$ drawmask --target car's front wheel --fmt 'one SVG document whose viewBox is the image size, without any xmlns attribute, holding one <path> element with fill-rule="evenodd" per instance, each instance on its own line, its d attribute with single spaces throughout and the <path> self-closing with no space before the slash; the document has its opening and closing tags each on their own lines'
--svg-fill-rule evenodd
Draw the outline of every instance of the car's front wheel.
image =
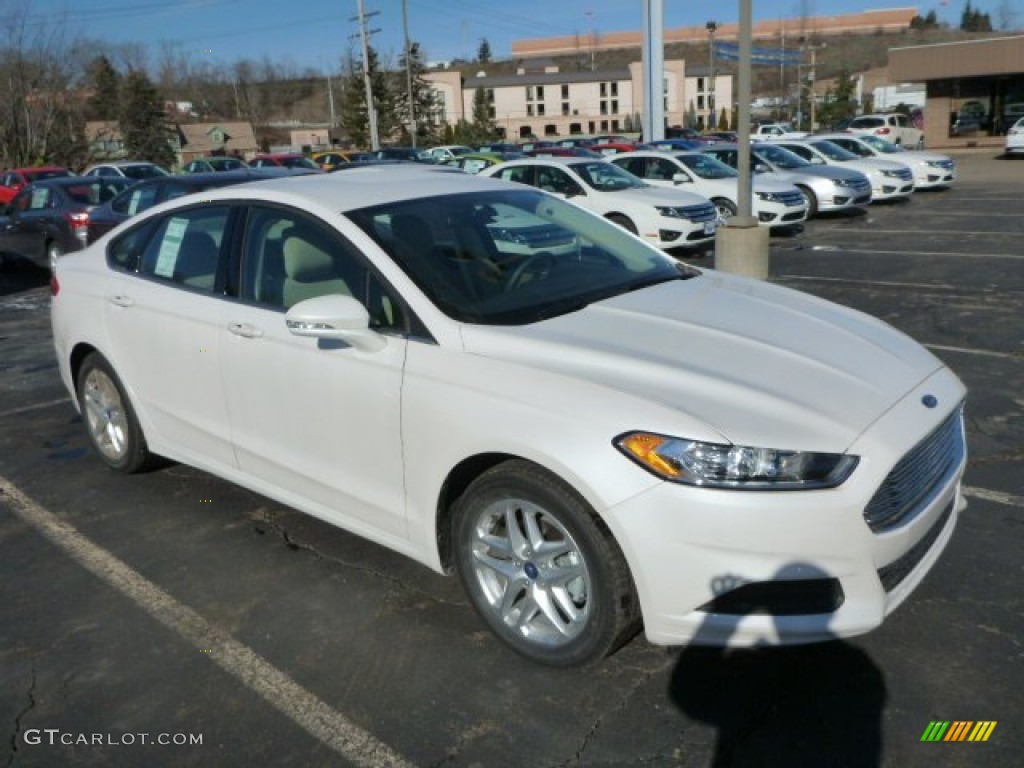
<svg viewBox="0 0 1024 768">
<path fill-rule="evenodd" d="M 816 195 L 809 187 L 797 185 L 798 189 L 804 197 L 807 203 L 808 208 L 807 213 L 807 219 L 812 218 L 818 212 L 818 203 Z"/>
<path fill-rule="evenodd" d="M 78 374 L 77 385 L 77 397 L 89 440 L 103 462 L 111 468 L 120 472 L 129 473 L 140 471 L 151 464 L 153 458 L 149 451 L 140 425 L 130 402 L 118 378 L 105 358 L 94 352 L 85 357 Z"/>
<path fill-rule="evenodd" d="M 523 461 L 508 461 L 489 470 L 474 481 L 457 503 L 454 518 L 455 558 L 461 581 L 475 609 L 503 641 L 528 659 L 555 666 L 572 666 L 596 660 L 614 651 L 639 629 L 639 606 L 625 560 L 617 544 L 587 503 L 563 482 L 537 466 Z"/>
</svg>

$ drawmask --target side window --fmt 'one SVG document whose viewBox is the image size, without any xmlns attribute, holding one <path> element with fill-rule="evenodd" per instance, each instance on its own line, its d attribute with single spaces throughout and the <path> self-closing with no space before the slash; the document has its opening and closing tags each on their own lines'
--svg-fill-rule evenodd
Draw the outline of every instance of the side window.
<svg viewBox="0 0 1024 768">
<path fill-rule="evenodd" d="M 211 292 L 215 290 L 220 259 L 221 247 L 225 237 L 229 213 L 228 206 L 207 205 L 175 212 L 160 221 L 142 256 L 141 273 L 188 287 Z"/>
<path fill-rule="evenodd" d="M 496 175 L 500 178 L 509 181 L 533 185 L 532 174 L 532 168 L 529 166 L 514 166 L 502 170 Z"/>
<path fill-rule="evenodd" d="M 133 228 L 111 241 L 106 254 L 108 263 L 113 269 L 130 272 L 136 272 L 141 262 L 144 250 L 155 227 L 155 221 L 151 220 Z"/>
<path fill-rule="evenodd" d="M 11 208 L 14 212 L 21 213 L 29 209 L 32 197 L 34 191 L 30 190 L 22 190 L 11 204 Z"/>
<path fill-rule="evenodd" d="M 330 294 L 349 295 L 363 303 L 370 315 L 371 327 L 380 328 L 405 327 L 398 303 L 374 274 L 354 246 L 329 227 L 296 211 L 279 208 L 252 207 L 248 218 L 242 261 L 240 298 L 277 308 L 288 309 L 300 301 Z"/>
<path fill-rule="evenodd" d="M 671 181 L 676 173 L 681 173 L 677 166 L 669 160 L 660 158 L 650 158 L 648 162 L 647 174 L 646 178 L 657 180 Z"/>
<path fill-rule="evenodd" d="M 641 178 L 645 178 L 644 168 L 645 160 L 644 158 L 629 158 L 617 164 L 627 171 Z"/>
<path fill-rule="evenodd" d="M 806 147 L 795 145 L 792 145 L 785 147 L 806 160 L 812 161 L 815 156 L 813 152 Z"/>
<path fill-rule="evenodd" d="M 158 187 L 154 184 L 149 184 L 131 189 L 115 198 L 111 205 L 115 212 L 128 215 L 135 215 L 157 204 L 157 197 Z"/>
</svg>

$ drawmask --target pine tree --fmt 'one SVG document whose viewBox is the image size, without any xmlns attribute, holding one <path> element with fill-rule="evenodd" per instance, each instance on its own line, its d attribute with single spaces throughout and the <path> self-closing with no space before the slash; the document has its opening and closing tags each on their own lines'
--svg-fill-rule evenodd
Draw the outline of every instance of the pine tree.
<svg viewBox="0 0 1024 768">
<path fill-rule="evenodd" d="M 493 93 L 489 89 L 478 87 L 474 93 L 472 113 L 474 131 L 475 135 L 472 143 L 476 144 L 488 142 L 494 138 L 496 133 L 494 122 L 491 113 L 492 106 L 489 93 Z"/>
<path fill-rule="evenodd" d="M 344 96 L 345 100 L 341 110 L 341 123 L 353 143 L 360 147 L 370 147 L 370 124 L 368 114 L 362 63 L 354 60 L 349 62 L 349 74 L 345 80 Z M 393 92 L 390 80 L 380 68 L 378 55 L 371 46 L 368 50 L 368 67 L 377 121 L 378 137 L 382 144 L 389 141 L 397 126 Z"/>
<path fill-rule="evenodd" d="M 426 71 L 426 66 L 422 57 L 422 51 L 418 43 L 411 43 L 409 47 L 409 70 L 412 80 L 412 101 L 416 122 L 416 145 L 421 146 L 437 142 L 440 137 L 441 128 L 437 113 L 437 99 L 433 89 L 423 76 Z M 394 100 L 394 109 L 403 143 L 410 143 L 408 129 L 410 122 L 409 96 L 406 78 L 406 60 L 404 53 L 400 60 L 398 78 L 401 82 L 395 84 L 394 91 L 397 95 Z"/>
<path fill-rule="evenodd" d="M 490 63 L 491 59 L 491 48 L 487 38 L 481 38 L 477 54 L 477 61 L 482 64 Z"/>
<path fill-rule="evenodd" d="M 129 73 L 124 80 L 120 124 L 126 150 L 133 159 L 145 160 L 166 166 L 173 164 L 175 157 L 169 141 L 174 133 L 167 120 L 163 102 L 156 88 L 144 72 L 136 70 Z"/>
<path fill-rule="evenodd" d="M 120 113 L 119 103 L 120 95 L 120 76 L 106 56 L 101 55 L 92 61 L 89 67 L 88 78 L 94 94 L 88 101 L 87 112 L 89 118 L 94 120 L 111 121 L 117 120 Z"/>
</svg>

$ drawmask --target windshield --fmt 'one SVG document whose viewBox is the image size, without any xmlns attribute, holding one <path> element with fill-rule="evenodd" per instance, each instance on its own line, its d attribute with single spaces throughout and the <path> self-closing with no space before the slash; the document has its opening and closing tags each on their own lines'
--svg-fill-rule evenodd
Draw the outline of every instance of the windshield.
<svg viewBox="0 0 1024 768">
<path fill-rule="evenodd" d="M 881 118 L 873 117 L 862 117 L 851 120 L 850 127 L 859 129 L 876 128 L 885 125 L 885 121 Z"/>
<path fill-rule="evenodd" d="M 810 167 L 811 163 L 787 149 L 767 143 L 760 143 L 751 148 L 755 157 L 778 168 L 789 170 L 794 169 L 802 169 Z"/>
<path fill-rule="evenodd" d="M 605 161 L 599 161 L 591 163 L 576 163 L 571 165 L 571 170 L 578 174 L 587 185 L 596 190 L 604 192 L 608 192 L 639 188 L 647 186 L 644 182 L 632 174 L 613 164 Z"/>
<path fill-rule="evenodd" d="M 120 168 L 125 177 L 138 180 L 160 177 L 170 175 L 161 168 L 155 165 L 128 165 Z"/>
<path fill-rule="evenodd" d="M 281 159 L 281 164 L 286 167 L 291 168 L 318 169 L 319 168 L 314 161 L 306 157 L 286 157 Z"/>
<path fill-rule="evenodd" d="M 876 150 L 887 154 L 900 153 L 905 151 L 901 145 L 896 145 L 877 136 L 873 135 L 865 135 L 860 137 L 861 140 L 872 147 Z"/>
<path fill-rule="evenodd" d="M 676 154 L 675 158 L 700 177 L 706 179 L 715 179 L 734 178 L 738 177 L 738 172 L 718 159 L 707 154 Z"/>
<path fill-rule="evenodd" d="M 381 246 L 443 313 L 465 323 L 515 325 L 527 324 L 582 309 L 588 304 L 661 282 L 695 276 L 699 273 L 640 241 L 615 224 L 574 205 L 532 189 L 492 190 L 394 202 L 350 212 L 346 215 Z"/>
<path fill-rule="evenodd" d="M 838 145 L 825 140 L 811 142 L 811 146 L 819 152 L 831 160 L 843 162 L 857 159 L 857 155 Z"/>
<path fill-rule="evenodd" d="M 27 171 L 23 174 L 28 182 L 39 181 L 52 178 L 66 177 L 71 175 L 70 171 L 54 169 L 53 170 Z"/>
</svg>

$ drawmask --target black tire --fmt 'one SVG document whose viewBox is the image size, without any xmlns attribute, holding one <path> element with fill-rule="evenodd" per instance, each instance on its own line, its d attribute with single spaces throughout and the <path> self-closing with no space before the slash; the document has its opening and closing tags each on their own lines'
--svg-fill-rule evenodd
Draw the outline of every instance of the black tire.
<svg viewBox="0 0 1024 768">
<path fill-rule="evenodd" d="M 818 211 L 818 202 L 815 193 L 808 187 L 800 185 L 797 185 L 798 190 L 804 195 L 808 205 L 807 219 L 809 219 L 816 215 Z"/>
<path fill-rule="evenodd" d="M 476 611 L 500 639 L 527 659 L 553 666 L 568 667 L 595 661 L 613 652 L 637 633 L 640 623 L 639 604 L 624 556 L 613 538 L 587 503 L 561 480 L 531 463 L 514 459 L 490 469 L 474 481 L 456 503 L 453 527 L 456 566 L 463 586 Z"/>
<path fill-rule="evenodd" d="M 55 266 L 58 259 L 64 255 L 63 250 L 59 244 L 53 241 L 46 242 L 46 248 L 47 268 L 52 270 Z"/>
<path fill-rule="evenodd" d="M 623 214 L 613 213 L 612 214 L 608 214 L 606 218 L 616 224 L 633 234 L 638 234 L 638 229 L 632 220 Z"/>
<path fill-rule="evenodd" d="M 155 458 L 149 451 L 138 419 L 120 381 L 110 365 L 100 354 L 93 352 L 84 359 L 78 374 L 76 388 L 79 405 L 90 443 L 102 461 L 113 470 L 127 474 L 139 472 L 151 466 Z"/>
<path fill-rule="evenodd" d="M 738 212 L 738 208 L 730 200 L 723 198 L 712 198 L 711 201 L 716 209 L 719 221 L 724 221 L 729 218 L 736 216 Z"/>
</svg>

